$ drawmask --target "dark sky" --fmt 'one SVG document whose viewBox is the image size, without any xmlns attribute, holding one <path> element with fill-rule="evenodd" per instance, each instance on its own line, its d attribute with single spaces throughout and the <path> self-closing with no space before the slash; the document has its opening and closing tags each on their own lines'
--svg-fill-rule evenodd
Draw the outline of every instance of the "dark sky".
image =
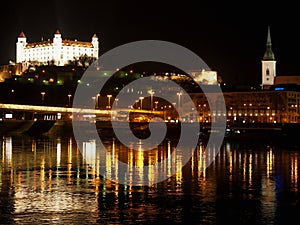
<svg viewBox="0 0 300 225">
<path fill-rule="evenodd" d="M 0 63 L 5 64 L 10 60 L 15 60 L 15 45 L 19 32 L 24 31 L 27 37 L 28 42 L 39 41 L 43 36 L 44 40 L 52 37 L 57 28 L 61 31 L 63 38 L 89 41 L 95 32 L 100 38 L 100 54 L 120 45 L 128 42 L 147 39 L 163 40 L 173 42 L 183 46 L 193 51 L 205 61 L 212 70 L 216 70 L 226 83 L 260 83 L 261 60 L 264 53 L 267 35 L 267 25 L 271 27 L 272 46 L 277 62 L 277 75 L 300 75 L 299 59 L 300 53 L 300 34 L 299 30 L 300 14 L 297 6 L 281 2 L 277 6 L 275 2 L 262 1 L 257 4 L 252 4 L 242 1 L 243 5 L 230 4 L 213 1 L 206 3 L 202 1 L 163 1 L 115 1 L 91 0 L 87 1 L 49 0 L 47 1 L 10 1 L 7 6 L 1 7 L 0 20 L 1 26 Z M 272 4 L 264 7 L 263 3 Z"/>
</svg>

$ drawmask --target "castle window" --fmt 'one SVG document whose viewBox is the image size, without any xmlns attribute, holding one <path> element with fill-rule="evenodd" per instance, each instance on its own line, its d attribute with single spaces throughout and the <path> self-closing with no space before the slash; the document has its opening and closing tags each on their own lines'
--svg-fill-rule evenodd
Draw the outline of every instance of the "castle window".
<svg viewBox="0 0 300 225">
<path fill-rule="evenodd" d="M 269 76 L 270 74 L 269 69 L 266 70 L 266 75 Z"/>
</svg>

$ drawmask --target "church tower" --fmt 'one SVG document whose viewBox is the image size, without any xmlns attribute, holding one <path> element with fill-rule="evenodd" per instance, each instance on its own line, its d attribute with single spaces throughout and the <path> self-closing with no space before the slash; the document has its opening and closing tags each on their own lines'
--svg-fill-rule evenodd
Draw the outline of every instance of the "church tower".
<svg viewBox="0 0 300 225">
<path fill-rule="evenodd" d="M 263 57 L 262 62 L 262 89 L 266 89 L 270 88 L 270 86 L 274 85 L 274 81 L 276 76 L 276 63 L 275 59 L 274 54 L 271 47 L 272 47 L 270 31 L 270 27 L 268 27 L 267 40 L 266 46 L 266 50 Z"/>
</svg>

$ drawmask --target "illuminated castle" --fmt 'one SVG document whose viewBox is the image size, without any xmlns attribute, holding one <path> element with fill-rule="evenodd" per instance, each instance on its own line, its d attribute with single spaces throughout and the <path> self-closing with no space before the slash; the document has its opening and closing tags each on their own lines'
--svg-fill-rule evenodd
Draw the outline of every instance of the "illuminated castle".
<svg viewBox="0 0 300 225">
<path fill-rule="evenodd" d="M 53 40 L 43 41 L 39 42 L 27 43 L 27 39 L 24 33 L 25 32 L 21 32 L 18 38 L 16 45 L 16 62 L 19 63 L 47 64 L 51 62 L 58 66 L 63 66 L 69 62 L 69 61 L 84 55 L 97 59 L 99 52 L 99 45 L 98 38 L 96 34 L 93 35 L 91 42 L 86 42 L 74 40 L 63 40 L 61 34 L 58 29 L 54 35 Z"/>
</svg>

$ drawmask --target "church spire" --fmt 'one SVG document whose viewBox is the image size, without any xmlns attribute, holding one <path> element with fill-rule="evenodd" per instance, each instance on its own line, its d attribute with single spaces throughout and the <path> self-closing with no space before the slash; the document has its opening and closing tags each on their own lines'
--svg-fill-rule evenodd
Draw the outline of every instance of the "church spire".
<svg viewBox="0 0 300 225">
<path fill-rule="evenodd" d="M 274 54 L 271 47 L 272 46 L 271 39 L 270 30 L 270 26 L 268 26 L 268 32 L 267 37 L 266 50 L 264 55 L 263 60 L 275 60 Z"/>
</svg>

